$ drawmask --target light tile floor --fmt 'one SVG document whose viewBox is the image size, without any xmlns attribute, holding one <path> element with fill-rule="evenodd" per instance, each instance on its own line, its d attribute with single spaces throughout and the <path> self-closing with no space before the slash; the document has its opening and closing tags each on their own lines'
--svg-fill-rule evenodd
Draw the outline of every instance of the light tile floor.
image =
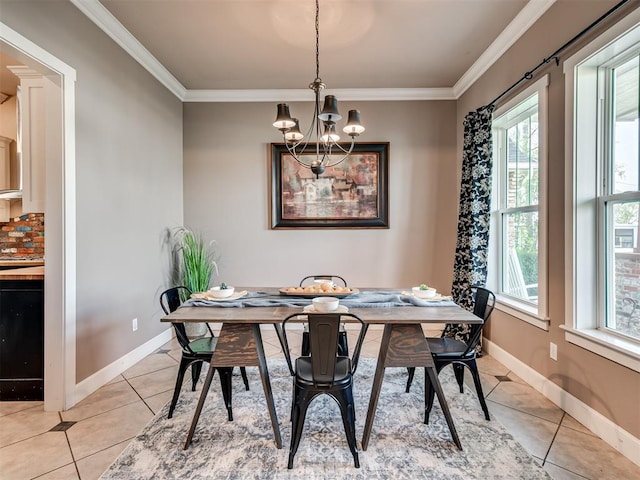
<svg viewBox="0 0 640 480">
<path fill-rule="evenodd" d="M 126 371 L 66 412 L 44 412 L 42 402 L 0 402 L 0 476 L 3 480 L 24 479 L 97 479 L 133 438 L 170 399 L 174 385 L 180 353 L 178 343 L 174 340 Z M 478 362 L 484 390 L 492 416 L 505 425 L 507 429 L 538 461 L 556 479 L 640 479 L 640 468 L 612 448 L 494 359 L 485 355 Z M 271 328 L 263 330 L 265 352 L 269 358 L 282 358 L 280 346 Z M 364 357 L 376 358 L 382 331 L 370 329 L 362 351 Z M 293 351 L 299 350 L 300 335 L 289 343 Z M 60 424 L 69 428 L 56 431 L 52 429 Z M 471 387 L 470 375 L 465 375 Z"/>
</svg>

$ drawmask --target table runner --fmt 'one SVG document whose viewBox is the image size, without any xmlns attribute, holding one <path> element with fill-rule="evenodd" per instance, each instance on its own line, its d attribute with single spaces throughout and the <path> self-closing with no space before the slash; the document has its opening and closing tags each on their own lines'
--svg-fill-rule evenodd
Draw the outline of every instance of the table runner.
<svg viewBox="0 0 640 480">
<path fill-rule="evenodd" d="M 454 302 L 450 300 L 431 301 L 418 298 L 410 294 L 406 294 L 401 291 L 362 291 L 340 299 L 340 304 L 348 308 L 384 308 L 406 306 L 434 307 L 441 306 L 455 306 Z M 213 300 L 194 298 L 188 300 L 182 305 L 187 306 L 209 306 L 230 308 L 257 307 L 303 307 L 311 304 L 312 298 L 282 295 L 258 291 L 252 291 L 237 299 L 229 300 Z"/>
</svg>

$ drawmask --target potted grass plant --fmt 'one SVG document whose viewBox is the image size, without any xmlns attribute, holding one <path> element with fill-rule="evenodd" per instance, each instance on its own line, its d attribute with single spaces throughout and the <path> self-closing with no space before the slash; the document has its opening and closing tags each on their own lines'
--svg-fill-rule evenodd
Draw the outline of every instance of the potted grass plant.
<svg viewBox="0 0 640 480">
<path fill-rule="evenodd" d="M 177 230 L 175 234 L 176 244 L 176 252 L 178 259 L 178 277 L 181 284 L 187 287 L 193 292 L 203 292 L 208 290 L 214 273 L 218 276 L 218 268 L 216 260 L 216 253 L 214 247 L 214 241 L 206 242 L 201 233 L 197 233 L 190 229 L 183 227 Z M 206 334 L 206 326 L 203 324 L 186 324 L 188 336 L 200 336 Z"/>
<path fill-rule="evenodd" d="M 194 292 L 203 292 L 208 290 L 213 274 L 218 274 L 217 264 L 213 245 L 213 241 L 207 243 L 204 239 L 201 234 L 186 228 L 182 228 L 178 230 L 178 251 L 180 259 L 180 270 L 182 283 Z"/>
</svg>

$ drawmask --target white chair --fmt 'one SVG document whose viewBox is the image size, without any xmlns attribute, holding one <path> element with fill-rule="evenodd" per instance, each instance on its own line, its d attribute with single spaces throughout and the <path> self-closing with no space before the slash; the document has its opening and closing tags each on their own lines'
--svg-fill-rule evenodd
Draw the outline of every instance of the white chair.
<svg viewBox="0 0 640 480">
<path fill-rule="evenodd" d="M 538 284 L 526 284 L 523 275 L 519 259 L 515 248 L 511 247 L 508 252 L 507 264 L 506 293 L 515 297 L 530 301 L 537 301 L 537 295 L 533 295 L 529 293 L 529 289 L 537 289 Z"/>
</svg>

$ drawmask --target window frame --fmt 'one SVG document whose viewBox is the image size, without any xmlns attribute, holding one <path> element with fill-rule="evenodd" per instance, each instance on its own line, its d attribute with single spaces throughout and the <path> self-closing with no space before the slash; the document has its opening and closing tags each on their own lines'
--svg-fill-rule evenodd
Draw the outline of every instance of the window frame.
<svg viewBox="0 0 640 480">
<path fill-rule="evenodd" d="M 565 90 L 565 322 L 559 326 L 565 331 L 565 340 L 640 373 L 640 343 L 608 329 L 602 329 L 608 301 L 604 293 L 607 286 L 604 260 L 606 256 L 604 213 L 607 202 L 629 194 L 608 195 L 603 189 L 606 171 L 604 157 L 608 163 L 609 138 L 599 136 L 604 122 L 609 120 L 611 114 L 601 115 L 606 106 L 601 69 L 610 66 L 612 57 L 621 59 L 635 51 L 640 54 L 640 9 L 637 9 L 585 46 L 564 62 Z M 632 193 L 632 198 L 640 198 L 640 193 Z"/>
<path fill-rule="evenodd" d="M 505 190 L 506 177 L 499 153 L 494 150 L 493 181 L 498 188 L 492 188 L 491 229 L 492 233 L 490 240 L 487 283 L 496 293 L 496 304 L 495 308 L 528 323 L 544 330 L 549 330 L 547 272 L 548 259 L 547 211 L 547 166 L 548 94 L 549 76 L 547 73 L 495 110 L 493 116 L 494 122 L 527 99 L 537 93 L 538 133 L 538 206 L 502 208 L 500 197 Z M 501 288 L 504 275 L 504 265 L 502 248 L 504 241 L 503 215 L 516 212 L 523 213 L 537 211 L 538 215 L 538 301 L 537 305 L 503 293 Z M 494 146 L 498 140 L 494 137 Z M 521 116 L 516 114 L 516 119 Z M 495 131 L 498 127 L 492 127 Z"/>
</svg>

